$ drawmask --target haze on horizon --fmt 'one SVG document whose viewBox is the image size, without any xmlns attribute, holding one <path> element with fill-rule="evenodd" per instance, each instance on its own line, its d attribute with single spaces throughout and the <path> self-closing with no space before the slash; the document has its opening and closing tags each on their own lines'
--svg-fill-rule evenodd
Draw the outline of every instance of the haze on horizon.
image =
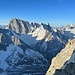
<svg viewBox="0 0 75 75">
<path fill-rule="evenodd" d="M 41 23 L 39 22 L 47 23 L 49 22 L 51 24 L 56 27 L 57 27 L 69 24 L 75 24 L 75 0 L 0 0 L 0 25 L 6 24 L 5 25 L 9 23 L 9 21 L 13 18 L 18 18 L 24 20 L 26 20 L 30 22 L 36 22 Z"/>
</svg>

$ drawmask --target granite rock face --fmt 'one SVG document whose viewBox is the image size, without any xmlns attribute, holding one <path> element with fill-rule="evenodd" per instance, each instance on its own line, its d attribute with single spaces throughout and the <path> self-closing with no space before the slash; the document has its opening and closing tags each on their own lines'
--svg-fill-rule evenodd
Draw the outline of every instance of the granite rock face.
<svg viewBox="0 0 75 75">
<path fill-rule="evenodd" d="M 18 19 L 14 18 L 15 19 L 12 19 L 7 27 L 7 28 L 16 32 L 16 33 L 20 33 L 25 34 L 29 32 L 30 32 L 31 28 L 30 27 L 29 22 Z"/>
<path fill-rule="evenodd" d="M 75 69 L 74 67 L 75 63 L 75 52 L 74 54 L 75 50 L 75 39 L 71 40 L 69 40 L 64 49 L 60 50 L 62 51 L 56 55 L 57 56 L 52 59 L 52 63 L 51 63 L 50 67 L 47 72 L 46 75 L 75 75 L 75 71 L 74 73 Z"/>
</svg>

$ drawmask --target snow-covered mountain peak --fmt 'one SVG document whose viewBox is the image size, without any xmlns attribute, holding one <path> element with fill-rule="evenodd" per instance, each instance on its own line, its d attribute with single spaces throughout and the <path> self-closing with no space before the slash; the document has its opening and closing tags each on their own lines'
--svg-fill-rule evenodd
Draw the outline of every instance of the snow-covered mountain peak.
<svg viewBox="0 0 75 75">
<path fill-rule="evenodd" d="M 65 27 L 63 27 L 59 28 L 60 31 L 65 33 L 65 35 L 67 35 L 70 39 L 74 39 L 75 37 L 75 24 L 70 24 Z"/>
<path fill-rule="evenodd" d="M 52 28 L 49 23 L 47 24 L 41 23 L 41 24 L 34 22 L 30 23 L 27 21 L 25 21 L 18 19 L 15 18 L 11 20 L 6 29 L 0 29 L 0 48 L 1 52 L 0 50 L 1 55 L 4 55 L 5 52 L 8 56 L 7 58 L 6 56 L 4 62 L 0 62 L 1 64 L 0 65 L 1 67 L 0 68 L 3 68 L 6 70 L 7 74 L 12 71 L 14 71 L 10 74 L 16 73 L 15 74 L 16 75 L 21 75 L 21 73 L 25 73 L 25 75 L 28 71 L 31 75 L 31 73 L 34 75 L 35 75 L 34 73 L 38 72 L 42 75 L 43 72 L 45 74 L 48 68 L 49 63 L 54 56 L 56 56 L 57 53 L 61 51 L 61 49 L 65 47 L 65 45 L 67 42 L 69 38 L 65 34 L 63 30 L 62 32 L 56 28 Z M 3 67 L 5 66 L 1 66 L 1 65 L 5 63 L 6 64 L 6 68 Z M 17 71 L 19 73 L 17 74 L 16 74 Z M 7 53 L 8 51 L 8 55 Z M 16 59 L 15 57 L 16 55 Z M 15 63 L 14 61 L 15 59 Z"/>
<path fill-rule="evenodd" d="M 69 24 L 71 25 L 67 25 L 66 28 L 67 29 L 74 29 L 75 28 L 75 24 Z"/>
<path fill-rule="evenodd" d="M 5 29 L 5 25 L 0 25 L 0 29 Z"/>
</svg>

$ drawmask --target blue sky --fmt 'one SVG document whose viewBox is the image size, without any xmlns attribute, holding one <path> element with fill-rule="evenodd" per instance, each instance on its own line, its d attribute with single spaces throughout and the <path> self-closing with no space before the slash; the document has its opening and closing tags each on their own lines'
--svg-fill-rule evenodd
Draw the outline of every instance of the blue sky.
<svg viewBox="0 0 75 75">
<path fill-rule="evenodd" d="M 75 22 L 75 0 L 0 0 L 0 24 L 8 24 L 11 19 L 14 18 L 19 18 L 23 20 L 28 20 L 26 21 L 33 22 L 31 21 L 35 22 L 39 22 L 38 23 L 42 22 L 44 23 L 48 23 L 48 22 L 53 25 L 56 26 L 66 25 L 72 23 L 74 24 Z"/>
</svg>

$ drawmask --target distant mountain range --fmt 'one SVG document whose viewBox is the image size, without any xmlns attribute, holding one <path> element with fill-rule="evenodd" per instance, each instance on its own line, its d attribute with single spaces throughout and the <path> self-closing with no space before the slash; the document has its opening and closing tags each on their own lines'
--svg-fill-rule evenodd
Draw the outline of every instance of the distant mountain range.
<svg viewBox="0 0 75 75">
<path fill-rule="evenodd" d="M 28 21 L 24 21 L 19 19 L 13 18 L 7 26 L 0 26 L 0 75 L 4 75 L 2 74 L 9 75 L 25 75 L 23 74 L 32 75 L 45 75 L 46 71 L 47 71 L 49 66 L 51 63 L 52 58 L 56 56 L 66 45 L 66 44 L 68 41 L 68 39 L 74 39 L 75 35 L 74 29 L 75 27 L 72 25 L 66 26 L 68 27 L 58 28 L 52 28 L 48 23 L 47 25 L 43 23 L 34 23 L 36 22 L 29 23 Z M 74 36 L 71 36 L 72 35 Z"/>
<path fill-rule="evenodd" d="M 69 38 L 74 39 L 75 37 L 75 24 L 69 24 L 71 25 L 67 25 L 66 27 L 61 27 L 60 30 L 65 32 L 65 33 Z"/>
</svg>

